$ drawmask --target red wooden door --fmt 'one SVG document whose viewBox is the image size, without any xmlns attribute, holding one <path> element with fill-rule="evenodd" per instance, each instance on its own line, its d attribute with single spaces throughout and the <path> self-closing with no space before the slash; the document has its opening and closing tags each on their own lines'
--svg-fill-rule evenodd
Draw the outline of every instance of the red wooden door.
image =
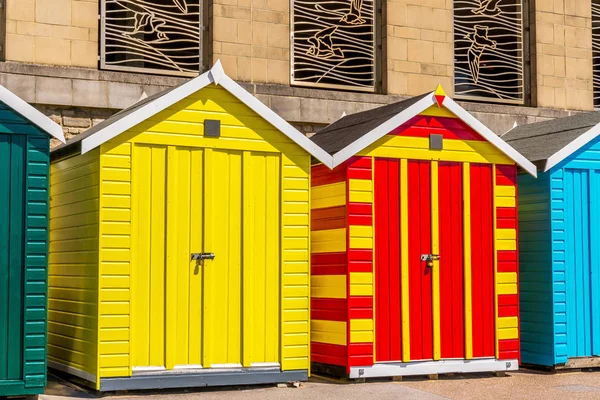
<svg viewBox="0 0 600 400">
<path fill-rule="evenodd" d="M 421 254 L 431 254 L 432 250 L 431 235 L 431 163 L 427 161 L 416 161 L 410 160 L 408 164 L 408 232 L 409 282 L 410 360 L 417 360 L 433 359 L 433 339 L 432 270 L 426 261 L 421 261 Z"/>
<path fill-rule="evenodd" d="M 493 233 L 494 229 L 493 218 L 493 169 L 491 165 L 473 164 L 470 166 L 471 226 L 471 255 L 472 299 L 472 345 L 474 358 L 480 358 L 495 357 L 495 327 L 494 320 L 495 316 L 493 295 L 494 291 L 494 267 L 493 263 L 494 239 Z"/>
<path fill-rule="evenodd" d="M 467 339 L 471 348 L 473 358 L 494 356 L 493 221 L 493 186 L 491 165 L 469 165 L 470 185 L 464 188 L 463 163 L 438 162 L 438 200 L 439 270 L 440 355 L 442 359 L 462 359 L 467 357 Z M 408 281 L 410 352 L 410 361 L 434 359 L 433 271 L 426 261 L 421 261 L 421 254 L 432 254 L 432 167 L 429 161 L 407 161 L 407 193 L 401 193 L 401 160 L 375 159 L 375 193 L 376 331 L 376 361 L 402 361 L 402 284 L 401 277 L 402 243 L 408 243 Z M 471 286 L 471 341 L 467 336 L 465 326 L 465 222 L 465 192 L 469 195 L 470 226 Z M 408 230 L 406 238 L 401 237 L 401 200 L 407 198 L 408 210 Z"/>
<path fill-rule="evenodd" d="M 464 215 L 463 182 L 462 163 L 439 162 L 439 181 L 439 249 L 441 257 L 439 262 L 440 298 L 440 347 L 442 359 L 465 357 L 464 278 Z"/>
<path fill-rule="evenodd" d="M 375 247 L 377 270 L 375 275 L 376 281 L 375 309 L 376 329 L 376 361 L 398 361 L 402 360 L 401 301 L 400 254 L 401 248 L 400 223 L 400 159 L 375 159 L 375 234 L 376 238 Z"/>
</svg>

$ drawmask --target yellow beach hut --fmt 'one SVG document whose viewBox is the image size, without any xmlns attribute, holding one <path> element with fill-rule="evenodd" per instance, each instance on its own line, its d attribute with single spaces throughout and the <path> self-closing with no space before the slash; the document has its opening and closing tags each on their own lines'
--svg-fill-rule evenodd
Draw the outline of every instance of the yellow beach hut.
<svg viewBox="0 0 600 400">
<path fill-rule="evenodd" d="M 144 99 L 52 151 L 51 176 L 49 275 L 49 366 L 83 380 L 90 386 L 100 391 L 270 383 L 307 379 L 309 367 L 309 259 L 310 165 L 312 156 L 329 166 L 332 160 L 330 156 L 228 77 L 218 61 L 210 71 L 182 85 Z"/>
</svg>

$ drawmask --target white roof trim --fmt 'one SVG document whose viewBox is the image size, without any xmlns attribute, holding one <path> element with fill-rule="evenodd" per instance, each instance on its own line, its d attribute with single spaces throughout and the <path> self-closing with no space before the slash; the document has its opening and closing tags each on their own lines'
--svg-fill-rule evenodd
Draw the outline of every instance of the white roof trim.
<svg viewBox="0 0 600 400">
<path fill-rule="evenodd" d="M 503 140 L 472 115 L 465 110 L 450 98 L 446 97 L 444 104 L 447 108 L 461 119 L 474 130 L 513 160 L 522 168 L 532 176 L 537 177 L 537 167 L 511 146 Z"/>
<path fill-rule="evenodd" d="M 560 150 L 547 159 L 544 169 L 544 173 L 548 171 L 554 167 L 580 149 L 586 145 L 598 136 L 600 135 L 600 123 L 599 123 L 573 141 L 568 144 Z"/>
<path fill-rule="evenodd" d="M 428 108 L 436 103 L 433 92 L 422 99 L 375 128 L 363 136 L 333 155 L 333 164 L 332 168 L 336 167 L 360 152 L 373 143 L 386 135 L 394 129 L 408 121 Z"/>
<path fill-rule="evenodd" d="M 22 99 L 1 85 L 0 86 L 0 100 L 16 112 L 29 121 L 48 134 L 59 140 L 65 144 L 65 140 L 62 128 L 49 118 Z"/>
<path fill-rule="evenodd" d="M 343 149 L 333 155 L 333 167 L 338 166 L 399 126 L 403 124 L 433 105 L 437 103 L 433 92 L 401 112 Z M 447 95 L 443 102 L 443 106 L 453 113 L 474 130 L 514 161 L 532 176 L 537 177 L 537 169 L 535 165 L 528 160 L 473 116 L 461 107 L 449 97 Z"/>
<path fill-rule="evenodd" d="M 80 153 L 84 154 L 169 107 L 212 83 L 217 84 L 223 87 L 276 128 L 324 164 L 332 168 L 332 157 L 304 135 L 225 74 L 220 61 L 217 61 L 211 70 L 195 78 L 166 94 L 161 96 L 121 119 L 88 137 L 82 140 Z"/>
<path fill-rule="evenodd" d="M 277 114 L 233 80 L 226 75 L 222 76 L 220 84 L 222 86 L 235 96 L 241 101 L 260 115 L 272 125 L 279 130 L 325 165 L 332 168 L 333 158 L 329 154 Z"/>
</svg>

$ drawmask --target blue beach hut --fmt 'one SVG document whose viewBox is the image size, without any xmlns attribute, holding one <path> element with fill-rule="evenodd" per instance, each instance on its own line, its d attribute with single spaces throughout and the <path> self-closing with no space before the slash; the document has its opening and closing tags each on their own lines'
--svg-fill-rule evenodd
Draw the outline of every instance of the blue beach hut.
<svg viewBox="0 0 600 400">
<path fill-rule="evenodd" d="M 518 180 L 519 218 L 520 290 L 522 363 L 557 368 L 575 368 L 597 366 L 598 360 L 592 357 L 600 355 L 600 112 L 590 112 L 564 118 L 517 127 L 502 136 L 505 141 L 535 164 L 541 172 L 536 180 L 528 174 L 521 174 Z"/>
</svg>

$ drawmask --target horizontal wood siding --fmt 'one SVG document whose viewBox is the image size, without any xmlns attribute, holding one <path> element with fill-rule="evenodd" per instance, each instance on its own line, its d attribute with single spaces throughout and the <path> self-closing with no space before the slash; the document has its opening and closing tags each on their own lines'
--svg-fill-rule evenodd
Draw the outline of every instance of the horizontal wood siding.
<svg viewBox="0 0 600 400">
<path fill-rule="evenodd" d="M 349 356 L 347 338 L 349 308 L 348 297 L 348 256 L 346 242 L 348 221 L 347 190 L 347 164 L 345 163 L 332 170 L 321 164 L 312 166 L 311 177 L 311 298 L 311 361 L 317 363 L 344 366 L 348 366 Z M 327 232 L 340 232 L 339 245 L 332 245 L 332 235 Z"/>
<path fill-rule="evenodd" d="M 98 256 L 99 218 L 99 151 L 95 150 L 82 156 L 73 157 L 55 162 L 51 165 L 50 188 L 49 296 L 48 349 L 49 361 L 80 370 L 92 375 L 96 375 L 98 324 Z"/>
<path fill-rule="evenodd" d="M 519 241 L 521 330 L 522 362 L 528 364 L 545 365 L 550 366 L 554 364 L 554 326 L 552 282 L 553 273 L 552 268 L 552 243 L 550 235 L 550 173 L 542 174 L 536 179 L 527 174 L 520 174 L 518 178 L 519 188 Z"/>
<path fill-rule="evenodd" d="M 46 360 L 48 285 L 48 235 L 49 195 L 49 139 L 47 135 L 29 135 L 27 143 L 26 204 L 25 236 L 24 309 L 25 321 L 24 344 L 24 359 L 23 372 L 26 388 L 36 387 L 43 388 L 46 384 Z"/>
<path fill-rule="evenodd" d="M 124 143 L 119 145 L 106 145 L 101 148 L 100 222 L 99 312 L 99 374 L 100 378 L 129 376 L 131 372 L 130 363 L 130 277 L 131 241 L 131 143 Z"/>
<path fill-rule="evenodd" d="M 281 265 L 282 271 L 281 302 L 281 362 L 282 370 L 308 370 L 310 366 L 310 336 L 309 332 L 310 308 L 310 242 L 308 237 L 310 233 L 310 158 L 306 153 L 294 154 L 289 153 L 282 155 L 282 165 L 281 176 L 282 182 L 281 209 L 282 221 L 281 234 L 282 246 Z"/>
</svg>

